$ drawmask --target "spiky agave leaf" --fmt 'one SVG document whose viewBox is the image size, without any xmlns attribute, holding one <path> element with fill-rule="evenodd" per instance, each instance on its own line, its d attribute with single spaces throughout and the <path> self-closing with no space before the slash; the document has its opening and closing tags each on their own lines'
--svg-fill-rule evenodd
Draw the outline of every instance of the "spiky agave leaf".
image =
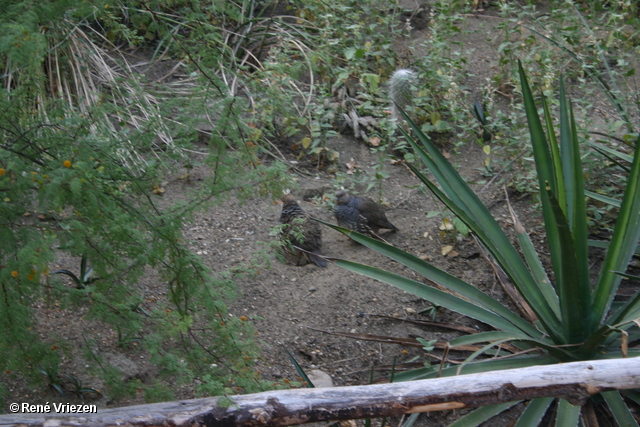
<svg viewBox="0 0 640 427">
<path fill-rule="evenodd" d="M 404 289 L 488 324 L 505 332 L 491 332 L 455 339 L 452 344 L 487 341 L 487 345 L 475 352 L 463 366 L 444 369 L 442 375 L 459 374 L 461 369 L 466 371 L 489 371 L 521 364 L 525 366 L 561 362 L 567 360 L 588 360 L 594 357 L 621 357 L 620 347 L 625 345 L 619 338 L 640 314 L 640 292 L 607 318 L 620 276 L 614 272 L 626 269 L 640 236 L 640 154 L 636 151 L 619 217 L 600 278 L 592 294 L 588 264 L 585 197 L 576 127 L 570 104 L 566 99 L 564 85 L 560 85 L 560 134 L 557 142 L 549 111 L 545 108 L 545 127 L 540 120 L 523 70 L 520 66 L 524 100 L 539 178 L 545 224 L 556 282 L 555 287 L 548 281 L 529 239 L 519 236 L 527 257 L 526 265 L 511 242 L 495 224 L 491 214 L 437 149 L 404 112 L 400 111 L 422 143 L 422 147 L 405 133 L 417 155 L 432 172 L 441 188 L 432 183 L 418 168 L 412 167 L 413 172 L 473 231 L 506 273 L 540 320 L 533 331 L 499 309 L 500 302 L 476 295 L 461 281 L 406 253 L 361 235 L 334 227 L 361 243 L 408 266 L 446 292 L 382 270 L 345 261 L 336 261 L 338 265 Z M 529 345 L 527 352 L 513 357 L 472 361 L 497 345 L 508 342 L 515 346 Z M 539 398 L 531 401 L 520 419 L 524 422 L 541 419 L 552 406 L 554 398 Z M 629 411 L 617 391 L 603 396 L 616 419 L 623 423 L 630 421 Z M 559 425 L 575 425 L 579 410 L 571 408 L 561 401 L 558 412 Z M 401 379 L 426 378 L 434 374 L 423 370 L 400 374 Z M 494 413 L 492 409 L 483 410 L 487 414 Z M 599 353 L 609 348 L 605 356 Z"/>
</svg>

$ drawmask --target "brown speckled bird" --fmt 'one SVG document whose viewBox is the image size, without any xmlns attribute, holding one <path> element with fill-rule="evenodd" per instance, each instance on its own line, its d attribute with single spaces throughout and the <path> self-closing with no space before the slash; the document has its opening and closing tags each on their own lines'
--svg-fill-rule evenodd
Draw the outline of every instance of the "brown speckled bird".
<svg viewBox="0 0 640 427">
<path fill-rule="evenodd" d="M 320 267 L 327 267 L 327 261 L 320 257 L 321 241 L 321 229 L 319 224 L 311 219 L 299 205 L 292 195 L 287 194 L 282 197 L 283 205 L 282 211 L 280 217 L 280 223 L 288 225 L 283 230 L 284 247 L 285 251 L 291 261 L 296 265 L 303 265 L 311 261 Z"/>
<path fill-rule="evenodd" d="M 334 212 L 336 219 L 340 225 L 351 230 L 356 231 L 371 237 L 380 238 L 377 234 L 380 229 L 389 229 L 393 231 L 398 230 L 387 218 L 385 213 L 381 206 L 368 197 L 358 197 L 349 195 L 345 190 L 340 190 L 336 192 L 336 199 L 334 207 Z"/>
</svg>

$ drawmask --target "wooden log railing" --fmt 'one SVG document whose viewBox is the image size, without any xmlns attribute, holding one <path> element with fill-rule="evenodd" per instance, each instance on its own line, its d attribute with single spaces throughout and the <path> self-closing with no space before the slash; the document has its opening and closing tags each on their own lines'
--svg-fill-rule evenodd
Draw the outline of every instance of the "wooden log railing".
<svg viewBox="0 0 640 427">
<path fill-rule="evenodd" d="M 69 411 L 70 407 L 56 408 L 38 408 L 39 413 L 18 413 L 0 416 L 0 426 L 16 425 L 23 426 L 218 426 L 281 426 L 322 421 L 386 417 L 412 413 L 476 407 L 510 401 L 547 396 L 564 398 L 575 405 L 583 404 L 589 396 L 604 391 L 640 388 L 640 357 L 634 358 L 592 361 L 540 366 L 399 383 L 312 389 L 314 388 L 269 391 L 256 394 L 206 398 L 114 408 L 99 409 L 94 413 L 54 413 L 55 409 Z M 18 407 L 19 411 L 35 409 L 31 407 Z"/>
</svg>

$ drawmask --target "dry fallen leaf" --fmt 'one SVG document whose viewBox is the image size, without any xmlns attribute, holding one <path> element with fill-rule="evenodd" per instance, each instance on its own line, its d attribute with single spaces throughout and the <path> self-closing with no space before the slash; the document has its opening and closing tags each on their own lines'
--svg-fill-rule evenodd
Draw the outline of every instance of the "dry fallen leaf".
<svg viewBox="0 0 640 427">
<path fill-rule="evenodd" d="M 357 166 L 354 159 L 355 158 L 351 158 L 349 162 L 346 163 L 347 169 L 347 174 L 352 174 L 356 172 Z"/>
<path fill-rule="evenodd" d="M 442 247 L 441 250 L 442 255 L 444 256 L 446 255 L 453 250 L 453 246 L 449 245 Z"/>
<path fill-rule="evenodd" d="M 378 137 L 374 136 L 369 139 L 369 143 L 374 147 L 378 147 L 380 145 L 381 139 Z"/>
<path fill-rule="evenodd" d="M 446 231 L 450 231 L 454 230 L 454 226 L 452 222 L 447 218 L 443 218 L 441 225 L 439 227 L 440 230 Z"/>
</svg>

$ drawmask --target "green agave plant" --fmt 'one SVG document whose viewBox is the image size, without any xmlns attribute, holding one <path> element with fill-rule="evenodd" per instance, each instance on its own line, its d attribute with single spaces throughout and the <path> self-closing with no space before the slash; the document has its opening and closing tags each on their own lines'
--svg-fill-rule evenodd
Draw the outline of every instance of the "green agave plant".
<svg viewBox="0 0 640 427">
<path fill-rule="evenodd" d="M 362 244 L 399 262 L 421 275 L 426 282 L 439 285 L 435 287 L 381 269 L 344 260 L 336 261 L 339 266 L 395 286 L 437 304 L 491 326 L 496 330 L 458 337 L 450 342 L 451 347 L 466 344 L 483 345 L 461 365 L 445 368 L 439 374 L 445 376 L 574 361 L 639 356 L 640 348 L 629 348 L 628 343 L 640 339 L 640 330 L 636 322 L 640 317 L 640 291 L 623 303 L 614 303 L 615 294 L 640 238 L 640 153 L 636 150 L 628 174 L 627 187 L 621 204 L 615 229 L 594 284 L 589 260 L 585 189 L 576 126 L 571 105 L 567 99 L 561 78 L 559 92 L 559 133 L 556 137 L 549 108 L 543 98 L 544 122 L 540 120 L 524 70 L 519 63 L 520 78 L 539 182 L 542 209 L 554 280 L 551 281 L 527 233 L 514 216 L 515 229 L 522 256 L 483 203 L 419 128 L 402 112 L 420 143 L 405 134 L 416 154 L 430 170 L 439 186 L 432 182 L 414 166 L 408 165 L 432 192 L 467 225 L 512 283 L 529 308 L 528 315 L 518 316 L 500 302 L 466 282 L 451 275 L 418 258 L 387 244 L 339 227 L 332 226 Z M 527 404 L 516 426 L 537 425 L 546 413 L 555 416 L 557 426 L 578 426 L 584 407 L 574 406 L 564 400 L 550 397 L 534 399 Z M 640 403 L 640 393 L 633 391 L 614 391 L 599 393 L 591 398 L 596 404 L 605 404 L 618 425 L 638 426 L 625 399 Z M 454 426 L 476 426 L 520 402 L 509 402 L 477 409 L 455 422 Z M 397 382 L 438 376 L 433 369 L 425 368 L 395 375 Z M 506 343 L 521 351 L 508 353 L 499 345 Z"/>
</svg>

